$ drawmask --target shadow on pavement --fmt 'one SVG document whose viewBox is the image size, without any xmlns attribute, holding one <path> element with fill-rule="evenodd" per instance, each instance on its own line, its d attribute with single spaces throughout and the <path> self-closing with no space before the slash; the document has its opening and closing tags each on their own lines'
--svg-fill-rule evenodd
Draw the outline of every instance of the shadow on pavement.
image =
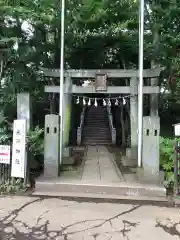
<svg viewBox="0 0 180 240">
<path fill-rule="evenodd" d="M 31 206 L 33 209 L 33 203 L 42 201 L 43 199 L 38 198 L 25 204 L 19 208 L 13 211 L 6 216 L 0 219 L 0 240 L 26 240 L 51 239 L 55 240 L 56 238 L 64 240 L 68 240 L 71 236 L 72 238 L 76 234 L 82 234 L 91 230 L 94 230 L 91 236 L 95 240 L 99 237 L 102 232 L 98 231 L 98 228 L 102 227 L 104 224 L 109 223 L 112 227 L 112 220 L 117 219 L 121 216 L 128 214 L 132 212 L 141 207 L 141 205 L 134 206 L 128 210 L 120 213 L 107 219 L 102 219 L 86 220 L 77 222 L 64 226 L 59 226 L 59 229 L 55 230 L 49 230 L 50 219 L 46 221 L 42 224 L 40 224 L 41 219 L 43 219 L 43 215 L 49 211 L 46 211 L 38 217 L 36 224 L 33 227 L 28 225 L 28 224 L 17 219 L 21 211 L 25 209 L 26 207 Z M 127 234 L 140 223 L 125 221 L 127 220 L 122 220 L 123 228 L 121 227 L 117 230 L 112 232 L 118 234 L 122 237 L 129 239 Z M 108 231 L 102 234 L 112 234 Z M 69 230 L 73 227 L 78 230 Z M 82 225 L 81 229 L 79 229 L 78 225 Z"/>
</svg>

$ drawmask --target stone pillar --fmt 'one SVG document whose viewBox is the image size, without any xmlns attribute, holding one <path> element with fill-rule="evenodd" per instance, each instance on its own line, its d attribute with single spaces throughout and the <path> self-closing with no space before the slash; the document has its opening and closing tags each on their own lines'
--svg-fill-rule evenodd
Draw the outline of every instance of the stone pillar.
<svg viewBox="0 0 180 240">
<path fill-rule="evenodd" d="M 69 142 L 69 138 L 71 122 L 71 115 L 72 91 L 72 83 L 71 78 L 67 77 L 66 78 L 65 88 L 64 99 L 64 137 L 63 142 L 64 140 L 64 146 L 63 155 L 62 164 L 66 165 L 71 165 L 74 163 L 74 159 L 71 156 L 71 148 L 68 146 L 67 146 Z"/>
<path fill-rule="evenodd" d="M 31 112 L 31 107 L 30 94 L 28 93 L 18 93 L 17 96 L 17 119 L 25 119 L 27 124 L 26 123 L 27 128 L 27 132 L 29 130 L 32 123 Z"/>
<path fill-rule="evenodd" d="M 158 112 L 159 104 L 159 98 L 158 94 L 155 93 L 150 95 L 150 116 L 154 117 L 158 117 L 159 116 Z M 154 24 L 153 27 L 152 31 L 153 43 L 154 53 L 157 57 L 158 56 L 159 46 L 160 41 L 159 40 L 159 28 L 160 28 L 158 24 Z M 152 78 L 151 81 L 151 86 L 157 86 L 158 84 L 158 75 L 156 78 Z M 151 61 L 151 69 L 159 67 L 160 66 L 156 63 L 156 59 L 155 59 Z"/>
<path fill-rule="evenodd" d="M 134 96 L 130 97 L 130 113 L 131 131 L 131 149 L 127 149 L 127 156 L 133 159 L 137 159 L 138 145 L 138 109 L 138 96 L 135 94 L 137 94 L 138 90 L 138 78 L 134 77 L 130 79 L 130 95 L 135 95 L 137 96 Z"/>
<path fill-rule="evenodd" d="M 30 94 L 28 93 L 18 93 L 17 96 L 17 119 L 21 119 L 26 120 L 26 131 L 28 132 L 30 129 L 32 125 L 32 118 L 31 103 Z M 29 184 L 30 177 L 30 173 L 31 163 L 33 166 L 33 162 L 34 158 L 32 161 L 31 155 L 26 148 L 25 152 L 26 164 L 26 178 L 24 179 L 24 183 L 28 183 Z M 30 161 L 28 160 L 31 159 Z"/>
<path fill-rule="evenodd" d="M 159 94 L 154 93 L 150 95 L 150 116 L 154 117 L 158 117 L 159 115 L 158 111 L 159 107 Z M 151 86 L 157 86 L 158 84 L 158 78 L 152 78 L 151 81 Z"/>
<path fill-rule="evenodd" d="M 68 159 L 66 158 L 70 156 L 70 150 L 67 146 L 69 142 L 70 125 L 71 117 L 71 102 L 72 82 L 70 77 L 66 77 L 65 81 L 64 90 L 64 106 L 63 113 L 64 121 L 63 142 L 64 146 L 63 155 L 64 159 L 63 160 L 63 164 L 66 164 L 67 161 L 68 163 L 70 162 L 66 160 Z"/>
<path fill-rule="evenodd" d="M 160 125 L 160 121 L 159 117 L 149 117 L 149 116 L 143 118 L 143 150 L 142 163 L 144 179 L 145 180 L 152 183 L 157 183 L 159 180 L 159 143 Z"/>
<path fill-rule="evenodd" d="M 47 178 L 58 177 L 59 173 L 59 116 L 57 115 L 51 114 L 45 116 L 45 122 L 44 141 L 44 174 L 45 178 Z"/>
<path fill-rule="evenodd" d="M 71 82 L 71 78 L 67 77 L 66 78 L 65 82 L 64 99 L 63 116 L 64 118 L 64 142 L 65 146 L 68 144 L 69 140 L 70 122 L 71 114 L 71 89 L 72 85 Z"/>
</svg>

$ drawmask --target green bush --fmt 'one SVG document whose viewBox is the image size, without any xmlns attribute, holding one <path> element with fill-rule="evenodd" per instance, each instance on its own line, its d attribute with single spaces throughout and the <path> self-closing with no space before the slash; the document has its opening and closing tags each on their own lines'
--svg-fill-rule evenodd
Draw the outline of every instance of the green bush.
<svg viewBox="0 0 180 240">
<path fill-rule="evenodd" d="M 40 128 L 38 127 L 40 126 L 36 126 L 34 130 L 29 130 L 29 131 L 27 135 L 27 143 L 28 151 L 33 155 L 31 156 L 43 155 L 44 153 L 44 130 Z"/>
<path fill-rule="evenodd" d="M 11 194 L 16 193 L 21 191 L 21 193 L 24 189 L 24 187 L 22 179 L 19 178 L 15 179 L 17 178 L 11 178 L 5 181 L 5 182 L 0 184 L 0 194 L 6 193 L 7 194 Z"/>
<path fill-rule="evenodd" d="M 173 140 L 169 138 L 165 138 L 161 137 L 160 140 L 160 168 L 163 169 L 163 170 L 165 174 L 165 186 L 170 187 L 168 186 L 172 186 L 174 182 L 173 165 Z"/>
<path fill-rule="evenodd" d="M 5 144 L 10 145 L 12 144 L 12 137 L 13 133 L 12 124 L 9 123 L 6 118 L 2 112 L 0 112 L 0 143 L 1 145 Z"/>
</svg>

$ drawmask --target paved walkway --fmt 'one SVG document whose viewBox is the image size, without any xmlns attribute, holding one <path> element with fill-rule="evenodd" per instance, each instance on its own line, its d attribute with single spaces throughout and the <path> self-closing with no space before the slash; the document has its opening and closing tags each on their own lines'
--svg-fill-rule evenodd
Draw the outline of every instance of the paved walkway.
<svg viewBox="0 0 180 240">
<path fill-rule="evenodd" d="M 82 175 L 82 180 L 89 181 L 89 180 L 105 182 L 111 183 L 116 182 L 120 182 L 120 176 L 117 171 L 118 171 L 117 167 L 114 162 L 114 156 L 113 154 L 109 152 L 108 148 L 105 146 L 88 146 L 87 153 L 85 161 L 85 163 Z"/>
<path fill-rule="evenodd" d="M 0 197 L 0 239 L 5 240 L 86 240 L 149 240 L 153 239 L 174 240 L 180 239 L 180 223 L 179 219 L 180 213 L 180 209 L 135 205 L 131 205 L 104 203 L 87 203 L 71 201 L 67 201 L 54 198 L 50 199 L 45 199 L 25 197 Z"/>
</svg>

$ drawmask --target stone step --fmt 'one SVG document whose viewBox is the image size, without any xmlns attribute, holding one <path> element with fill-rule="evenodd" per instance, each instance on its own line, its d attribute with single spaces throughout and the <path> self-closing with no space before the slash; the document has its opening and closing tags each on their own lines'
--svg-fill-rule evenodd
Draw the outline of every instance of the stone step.
<svg viewBox="0 0 180 240">
<path fill-rule="evenodd" d="M 96 134 L 92 135 L 85 135 L 87 134 L 83 135 L 83 139 L 94 139 L 92 140 L 97 139 L 97 140 L 100 139 L 106 140 L 107 138 L 107 140 L 111 139 L 111 136 L 109 135 L 94 135 Z"/>
<path fill-rule="evenodd" d="M 101 136 L 99 137 L 110 137 L 111 136 L 109 132 L 100 132 L 97 134 L 97 132 L 92 132 L 94 131 L 90 132 L 83 132 L 83 136 L 91 137 L 90 136 L 95 137 L 98 136 L 97 137 Z"/>
<path fill-rule="evenodd" d="M 98 119 L 108 119 L 108 116 L 100 115 L 102 116 L 100 116 L 96 114 L 92 114 L 91 116 L 87 116 L 87 114 L 85 118 L 92 119 L 95 117 Z"/>
<path fill-rule="evenodd" d="M 89 129 L 92 128 L 91 131 L 94 127 L 94 129 L 104 129 L 102 130 L 106 129 L 104 130 L 109 129 L 109 126 L 104 124 L 85 124 L 84 127 L 85 128 Z"/>
<path fill-rule="evenodd" d="M 87 116 L 91 117 L 92 116 L 96 115 L 98 117 L 106 116 L 107 117 L 108 116 L 107 112 L 99 112 L 101 113 L 97 112 L 87 112 L 86 115 Z"/>
<path fill-rule="evenodd" d="M 86 115 L 85 118 L 86 119 L 94 120 L 94 117 L 98 118 L 96 119 L 108 120 L 108 116 L 102 115 L 100 116 L 96 114 L 92 114 L 91 116 Z"/>
<path fill-rule="evenodd" d="M 98 135 L 90 133 L 87 134 L 88 133 L 84 134 L 83 135 L 84 140 L 85 138 L 89 139 L 87 138 L 100 139 L 110 139 L 111 136 L 108 134 L 100 134 Z"/>
<path fill-rule="evenodd" d="M 106 112 L 108 111 L 104 108 L 96 107 L 98 108 L 92 108 L 88 110 L 87 109 L 87 113 L 95 113 L 93 112 L 102 113 Z"/>
<path fill-rule="evenodd" d="M 112 136 L 111 135 L 109 131 L 98 131 L 98 128 L 96 132 L 95 130 L 89 131 L 83 131 L 83 134 L 81 135 L 86 136 L 90 136 L 97 137 L 95 136 L 99 137 L 97 136 L 106 137 Z"/>
<path fill-rule="evenodd" d="M 96 114 L 92 114 L 90 115 L 86 114 L 86 117 L 89 117 L 91 120 L 95 115 L 96 117 L 102 119 L 100 118 L 104 119 L 102 118 L 107 119 L 108 119 L 108 115 L 104 114 L 98 115 L 100 114 L 94 113 Z"/>
<path fill-rule="evenodd" d="M 92 119 L 85 119 L 85 121 L 83 122 L 88 123 L 100 123 L 98 122 L 104 123 L 108 123 L 108 120 L 100 119 L 99 119 L 95 117 L 93 118 L 95 119 L 90 120 Z"/>
<path fill-rule="evenodd" d="M 95 134 L 93 133 L 97 134 L 98 132 L 98 136 L 100 134 L 109 134 L 110 133 L 109 129 L 106 128 L 106 129 L 95 128 L 89 129 L 84 128 L 83 132 L 84 134 L 87 133 L 91 133 Z"/>
<path fill-rule="evenodd" d="M 84 125 L 84 127 L 93 127 L 91 126 L 95 127 L 104 128 L 109 128 L 109 124 L 107 123 L 98 122 L 96 123 L 88 122 L 90 123 L 85 122 Z"/>
<path fill-rule="evenodd" d="M 96 107 L 98 108 L 92 107 L 86 112 L 86 113 L 84 125 L 82 140 L 83 138 L 83 144 L 88 145 L 97 145 L 97 144 L 101 145 L 105 144 L 103 145 L 111 144 L 111 138 L 109 128 L 108 116 L 106 110 L 106 108 L 102 107 Z"/>
<path fill-rule="evenodd" d="M 98 146 L 96 145 L 101 146 L 110 146 L 113 144 L 110 142 L 90 142 L 88 141 L 86 142 L 87 141 L 83 142 L 83 145 L 86 146 Z"/>
<path fill-rule="evenodd" d="M 106 143 L 104 142 L 110 143 L 111 141 L 111 139 L 105 139 L 101 138 L 103 139 L 98 138 L 100 139 L 90 138 L 83 138 L 83 142 L 90 142 L 88 143 L 92 142 L 91 143 L 97 142 L 96 143 L 100 142 L 101 143 Z"/>
<path fill-rule="evenodd" d="M 102 113 L 96 112 L 90 112 L 92 113 L 89 112 L 85 114 L 87 115 L 86 116 L 90 117 L 94 116 L 101 117 L 108 117 L 108 114 L 105 112 L 100 112 Z"/>
<path fill-rule="evenodd" d="M 91 134 L 87 135 L 89 134 L 83 134 L 83 138 L 87 138 L 90 139 L 90 138 L 95 139 L 108 139 L 112 136 L 108 135 L 102 135 L 104 134 L 99 135 L 93 134 L 89 135 Z"/>
<path fill-rule="evenodd" d="M 87 183 L 66 183 L 59 180 L 48 180 L 38 180 L 37 178 L 35 189 L 35 193 L 45 193 L 58 194 L 62 194 L 62 192 L 65 197 L 67 193 L 68 194 L 73 194 L 76 196 L 83 194 L 85 196 L 83 197 L 88 197 L 88 194 L 96 194 L 101 195 L 102 199 L 105 196 L 109 195 L 114 195 L 114 197 L 118 199 L 121 196 L 130 197 L 134 198 L 135 197 L 166 197 L 166 191 L 164 187 L 162 186 L 150 185 L 146 184 L 130 183 L 131 184 L 121 182 L 117 184 L 103 184 Z"/>
<path fill-rule="evenodd" d="M 101 115 L 106 114 L 107 115 L 108 114 L 107 111 L 102 110 L 98 109 L 100 110 L 90 111 L 85 112 L 89 115 L 90 114 L 94 114 Z"/>
<path fill-rule="evenodd" d="M 109 115 L 102 113 L 104 114 L 92 113 L 94 114 L 90 113 L 92 114 L 86 114 L 86 117 L 90 118 L 94 118 L 92 117 L 95 116 L 98 118 L 106 118 L 107 120 L 108 116 Z"/>
<path fill-rule="evenodd" d="M 83 139 L 83 141 L 82 142 L 87 145 L 89 144 L 96 145 L 101 144 L 99 145 L 106 144 L 112 144 L 111 141 L 112 140 L 104 139 L 91 139 L 87 138 L 89 139 Z"/>
<path fill-rule="evenodd" d="M 84 135 L 89 136 L 97 136 L 97 137 L 99 136 L 108 137 L 112 135 L 108 132 L 110 131 L 99 131 L 99 133 L 97 128 L 97 131 L 83 131 L 83 136 L 86 136 Z"/>
<path fill-rule="evenodd" d="M 89 142 L 91 143 L 87 142 L 83 142 L 82 144 L 85 146 L 98 146 L 96 145 L 101 146 L 111 146 L 112 144 L 113 143 L 105 142 L 101 142 L 103 143 L 97 142 L 99 143 L 94 142 L 96 143 L 93 143 Z"/>
<path fill-rule="evenodd" d="M 102 112 L 98 112 L 94 111 L 96 112 L 88 112 L 87 111 L 86 116 L 98 115 L 96 116 L 108 116 L 108 113 L 103 111 Z"/>
<path fill-rule="evenodd" d="M 86 115 L 85 118 L 92 119 L 95 117 L 98 119 L 108 119 L 108 116 L 104 115 L 91 114 L 92 115 L 87 116 L 89 115 Z"/>
<path fill-rule="evenodd" d="M 91 123 L 96 124 L 101 123 L 108 124 L 109 123 L 108 120 L 95 119 L 89 120 L 91 119 L 87 119 L 83 122 L 86 123 Z"/>
<path fill-rule="evenodd" d="M 82 141 L 95 142 L 111 142 L 112 141 L 110 136 L 103 136 L 89 135 L 83 135 L 82 139 L 84 140 Z"/>
<path fill-rule="evenodd" d="M 112 139 L 109 137 L 100 137 L 100 138 L 92 136 L 86 136 L 88 137 L 84 136 L 83 135 L 83 140 L 92 141 L 109 141 Z"/>
<path fill-rule="evenodd" d="M 109 130 L 109 126 L 108 125 L 104 125 L 100 124 L 102 125 L 92 125 L 94 126 L 86 125 L 85 124 L 84 129 L 94 130 L 92 129 L 94 128 L 91 129 L 91 127 L 97 128 L 97 129 L 102 130 Z"/>
<path fill-rule="evenodd" d="M 98 128 L 94 128 L 90 129 L 85 129 L 83 130 L 83 134 L 84 134 L 88 133 L 86 134 L 91 133 L 94 135 L 94 134 L 98 135 L 101 134 L 101 135 L 105 134 L 109 134 L 110 136 L 110 131 L 107 129 L 101 130 Z"/>
<path fill-rule="evenodd" d="M 96 112 L 90 112 L 86 113 L 86 116 L 92 117 L 90 116 L 96 115 L 98 117 L 106 117 L 109 115 L 105 112 L 100 112 L 102 113 Z"/>
<path fill-rule="evenodd" d="M 135 159 L 130 158 L 126 156 L 122 156 L 121 158 L 121 162 L 124 167 L 129 167 L 127 166 L 132 167 L 137 167 L 137 160 Z"/>
<path fill-rule="evenodd" d="M 109 124 L 105 123 L 98 122 L 96 123 L 86 123 L 85 121 L 84 126 L 85 127 L 90 127 L 88 128 L 93 127 L 105 128 L 109 128 Z"/>
<path fill-rule="evenodd" d="M 42 197 L 58 197 L 62 199 L 73 201 L 84 201 L 86 198 L 86 201 L 97 203 L 97 201 L 100 202 L 108 202 L 124 204 L 134 204 L 147 205 L 151 205 L 163 207 L 174 207 L 174 202 L 177 207 L 180 203 L 179 199 L 175 199 L 174 201 L 170 198 L 166 197 L 158 197 L 154 196 L 150 197 L 144 196 L 126 196 L 122 195 L 104 194 L 83 193 L 65 192 L 53 192 L 39 191 L 35 190 L 34 192 L 33 190 L 32 196 Z"/>
</svg>

